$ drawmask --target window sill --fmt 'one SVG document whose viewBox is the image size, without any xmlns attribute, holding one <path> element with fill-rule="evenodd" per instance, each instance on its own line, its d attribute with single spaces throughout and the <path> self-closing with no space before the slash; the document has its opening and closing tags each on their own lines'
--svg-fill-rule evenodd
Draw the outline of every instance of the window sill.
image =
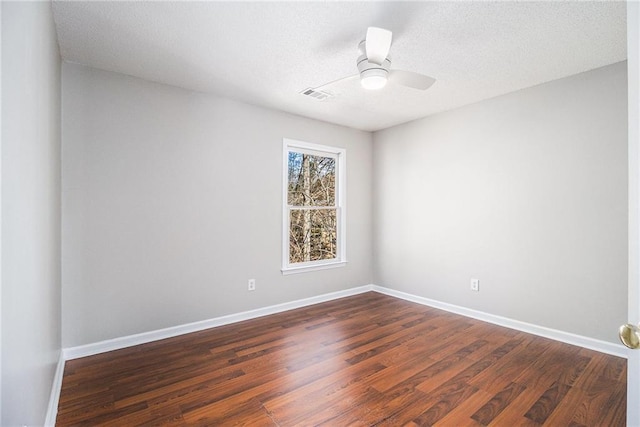
<svg viewBox="0 0 640 427">
<path fill-rule="evenodd" d="M 338 261 L 334 262 L 320 264 L 292 267 L 282 268 L 281 270 L 283 275 L 295 274 L 321 270 L 343 267 L 347 264 L 347 261 Z"/>
</svg>

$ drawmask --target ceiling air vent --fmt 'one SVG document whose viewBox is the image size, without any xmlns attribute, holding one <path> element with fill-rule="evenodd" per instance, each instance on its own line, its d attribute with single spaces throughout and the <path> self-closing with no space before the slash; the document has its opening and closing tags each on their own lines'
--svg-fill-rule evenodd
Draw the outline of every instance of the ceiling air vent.
<svg viewBox="0 0 640 427">
<path fill-rule="evenodd" d="M 300 92 L 302 94 L 306 96 L 309 96 L 316 99 L 317 100 L 324 100 L 332 96 L 328 93 L 316 90 L 312 88 L 308 88 Z"/>
</svg>

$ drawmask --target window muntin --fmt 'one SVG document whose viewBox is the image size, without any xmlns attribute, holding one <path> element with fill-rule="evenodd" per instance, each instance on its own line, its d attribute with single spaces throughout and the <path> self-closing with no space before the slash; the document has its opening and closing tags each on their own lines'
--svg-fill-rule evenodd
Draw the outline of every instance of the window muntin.
<svg viewBox="0 0 640 427">
<path fill-rule="evenodd" d="M 284 139 L 284 165 L 283 258 L 282 270 L 284 273 L 310 270 L 335 266 L 344 265 L 344 174 L 345 150 L 342 149 Z"/>
</svg>

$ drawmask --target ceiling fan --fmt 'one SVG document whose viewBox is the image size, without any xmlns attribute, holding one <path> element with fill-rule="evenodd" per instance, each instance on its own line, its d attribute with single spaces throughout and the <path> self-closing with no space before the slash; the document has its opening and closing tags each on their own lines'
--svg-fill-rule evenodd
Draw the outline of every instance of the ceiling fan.
<svg viewBox="0 0 640 427">
<path fill-rule="evenodd" d="M 434 78 L 410 71 L 398 70 L 390 70 L 391 62 L 388 56 L 391 45 L 392 37 L 392 32 L 385 29 L 374 27 L 369 27 L 367 31 L 366 38 L 359 43 L 358 47 L 359 55 L 357 61 L 357 65 L 361 84 L 363 88 L 370 90 L 375 90 L 383 88 L 389 80 L 392 84 L 396 84 L 420 90 L 425 90 L 432 86 L 436 81 Z M 348 79 L 352 79 L 359 76 L 356 75 L 337 80 L 322 86 L 323 89 L 338 82 Z"/>
</svg>

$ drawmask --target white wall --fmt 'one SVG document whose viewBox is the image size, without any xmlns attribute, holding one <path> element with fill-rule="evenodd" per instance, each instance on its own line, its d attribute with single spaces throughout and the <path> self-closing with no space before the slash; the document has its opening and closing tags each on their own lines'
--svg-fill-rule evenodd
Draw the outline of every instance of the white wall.
<svg viewBox="0 0 640 427">
<path fill-rule="evenodd" d="M 374 283 L 402 291 L 502 316 L 611 342 L 617 342 L 616 330 L 625 321 L 627 290 L 627 151 L 626 62 L 618 64 L 544 84 L 382 131 L 374 134 Z M 468 290 L 471 277 L 480 278 L 480 293 Z"/>
<path fill-rule="evenodd" d="M 2 186 L 2 121 L 2 57 L 2 2 L 0 2 L 0 423 L 2 420 L 2 309 L 2 263 L 2 208 L 1 210 L 2 192 L 1 188 Z"/>
<path fill-rule="evenodd" d="M 2 252 L 2 210 L 1 208 L 2 194 L 2 130 L 2 86 L 2 2 L 0 2 L 0 423 L 2 420 L 2 309 Z"/>
<path fill-rule="evenodd" d="M 628 149 L 629 157 L 628 161 L 629 167 L 629 255 L 628 314 L 627 321 L 634 324 L 640 324 L 640 82 L 638 76 L 640 76 L 640 2 L 627 2 L 627 41 L 628 75 L 637 77 L 628 79 L 628 108 L 629 134 Z M 628 350 L 627 373 L 627 426 L 640 426 L 640 395 L 640 350 Z"/>
<path fill-rule="evenodd" d="M 62 260 L 63 276 L 63 347 L 70 347 L 191 322 L 349 288 L 371 283 L 371 186 L 372 140 L 371 134 L 117 74 L 65 63 L 63 67 L 63 228 Z M 285 276 L 281 275 L 281 177 L 283 137 L 347 148 L 347 267 Z M 248 278 L 257 280 L 257 291 L 247 292 Z"/>
<path fill-rule="evenodd" d="M 43 425 L 55 370 L 61 346 L 60 297 L 60 62 L 50 2 L 3 2 L 2 11 L 2 286 L 2 426 Z"/>
</svg>

